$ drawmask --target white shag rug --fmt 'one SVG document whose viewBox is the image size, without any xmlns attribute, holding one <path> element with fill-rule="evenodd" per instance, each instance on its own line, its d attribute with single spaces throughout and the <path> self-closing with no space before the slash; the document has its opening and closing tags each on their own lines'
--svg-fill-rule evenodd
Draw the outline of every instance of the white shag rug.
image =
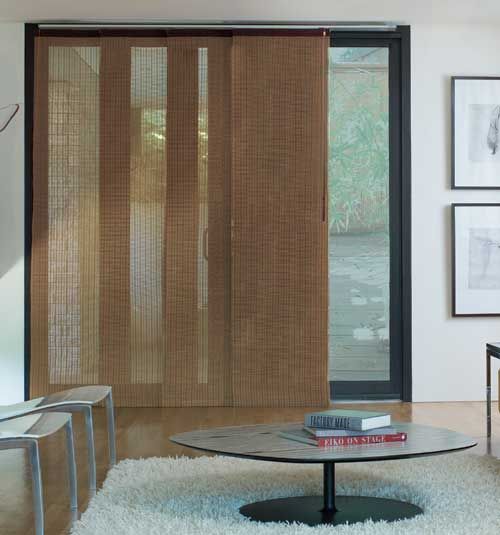
<svg viewBox="0 0 500 535">
<path fill-rule="evenodd" d="M 322 466 L 276 463 L 219 457 L 177 458 L 152 458 L 141 460 L 124 460 L 111 470 L 103 486 L 72 530 L 72 535 L 330 535 L 494 535 L 500 534 L 500 461 L 493 458 L 460 453 L 419 459 L 355 464 L 337 465 L 337 494 L 387 497 L 411 502 L 423 508 L 424 514 L 413 518 L 391 523 L 369 521 L 364 523 L 333 527 L 325 526 L 310 527 L 303 524 L 258 523 L 241 516 L 237 510 L 244 504 L 272 498 L 305 495 L 320 495 L 322 491 Z"/>
</svg>

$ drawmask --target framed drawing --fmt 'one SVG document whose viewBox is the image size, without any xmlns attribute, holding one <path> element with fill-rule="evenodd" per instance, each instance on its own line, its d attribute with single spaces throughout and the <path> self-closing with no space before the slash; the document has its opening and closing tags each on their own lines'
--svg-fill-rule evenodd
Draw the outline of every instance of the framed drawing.
<svg viewBox="0 0 500 535">
<path fill-rule="evenodd" d="M 457 189 L 500 189 L 500 77 L 452 77 L 452 188 Z"/>
<path fill-rule="evenodd" d="M 6 106 L 0 107 L 0 133 L 6 130 L 6 129 L 20 108 L 20 104 L 11 104 Z"/>
<path fill-rule="evenodd" d="M 452 301 L 453 316 L 500 316 L 500 204 L 452 204 Z"/>
</svg>

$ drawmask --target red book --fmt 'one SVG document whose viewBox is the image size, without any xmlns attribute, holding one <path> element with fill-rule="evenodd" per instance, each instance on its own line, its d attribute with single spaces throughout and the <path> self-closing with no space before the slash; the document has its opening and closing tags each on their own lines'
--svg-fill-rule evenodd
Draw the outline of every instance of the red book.
<svg viewBox="0 0 500 535">
<path fill-rule="evenodd" d="M 382 435 L 350 436 L 330 437 L 324 437 L 316 439 L 317 445 L 322 448 L 341 446 L 368 445 L 390 442 L 402 442 L 407 440 L 407 433 L 394 433 L 396 434 Z"/>
</svg>

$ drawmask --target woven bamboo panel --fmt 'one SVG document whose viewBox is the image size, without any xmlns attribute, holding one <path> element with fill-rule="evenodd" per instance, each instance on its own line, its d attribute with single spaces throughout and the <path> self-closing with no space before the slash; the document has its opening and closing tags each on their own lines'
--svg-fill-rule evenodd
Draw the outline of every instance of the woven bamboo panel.
<svg viewBox="0 0 500 535">
<path fill-rule="evenodd" d="M 326 226 L 324 210 L 326 155 L 326 39 L 319 37 L 223 37 L 119 38 L 36 37 L 31 332 L 31 395 L 37 396 L 83 384 L 111 384 L 117 406 L 251 406 L 316 405 L 327 402 L 326 347 Z"/>
<path fill-rule="evenodd" d="M 328 404 L 326 315 L 327 305 L 325 192 L 326 168 L 326 94 L 325 75 L 328 41 L 321 37 L 278 37 L 243 36 L 233 38 L 233 129 L 232 218 L 233 222 L 232 321 L 232 355 L 234 404 L 238 406 L 301 406 Z"/>
</svg>

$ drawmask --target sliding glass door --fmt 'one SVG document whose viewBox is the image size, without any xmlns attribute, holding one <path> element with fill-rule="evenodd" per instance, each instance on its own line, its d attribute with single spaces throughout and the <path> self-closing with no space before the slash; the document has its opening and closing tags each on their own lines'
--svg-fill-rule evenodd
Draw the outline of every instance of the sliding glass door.
<svg viewBox="0 0 500 535">
<path fill-rule="evenodd" d="M 328 227 L 329 319 L 328 328 L 329 354 L 329 377 L 333 399 L 352 398 L 403 398 L 403 337 L 402 214 L 402 184 L 403 180 L 401 130 L 402 109 L 401 40 L 394 36 L 346 36 L 340 33 L 333 36 L 329 54 L 329 146 L 328 169 L 329 180 Z"/>
</svg>

